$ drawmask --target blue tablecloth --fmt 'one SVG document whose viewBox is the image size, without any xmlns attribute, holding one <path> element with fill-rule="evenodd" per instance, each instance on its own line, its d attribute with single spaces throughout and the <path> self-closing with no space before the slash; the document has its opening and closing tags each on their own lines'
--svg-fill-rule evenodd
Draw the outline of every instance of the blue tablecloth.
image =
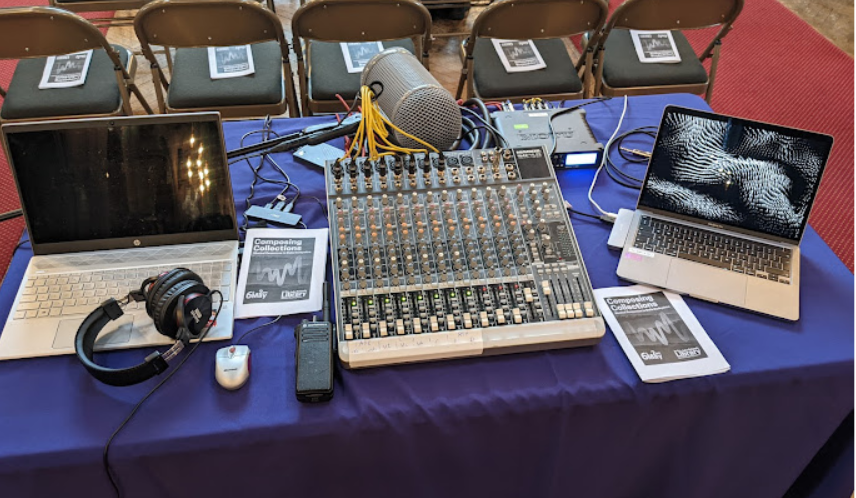
<svg viewBox="0 0 856 498">
<path fill-rule="evenodd" d="M 233 393 L 220 389 L 213 377 L 214 353 L 223 343 L 204 344 L 178 374 L 152 397 L 113 443 L 110 457 L 126 497 L 313 496 L 429 497 L 473 496 L 510 497 L 781 497 L 853 408 L 854 277 L 810 228 L 803 241 L 801 321 L 789 323 L 691 299 L 688 304 L 733 368 L 726 374 L 654 385 L 642 384 L 609 331 L 596 347 L 339 372 L 333 402 L 314 406 L 300 404 L 294 398 L 293 327 L 304 315 L 282 319 L 281 325 L 258 331 L 246 340 L 254 352 L 250 384 Z M 72 356 L 0 362 L 0 496 L 113 496 L 101 464 L 102 449 L 108 437 L 155 381 L 126 389 L 96 383 Z M 617 254 L 606 248 L 609 226 L 575 217 L 574 226 L 595 288 L 623 284 L 616 276 Z M 277 158 L 304 194 L 295 211 L 305 214 L 309 227 L 326 226 L 322 208 L 308 196 L 324 199 L 321 171 L 293 162 L 289 153 Z M 624 128 L 657 124 L 666 103 L 707 109 L 702 99 L 687 95 L 631 97 Z M 604 143 L 617 125 L 622 100 L 587 106 L 589 121 L 596 136 Z M 0 293 L 0 321 L 4 321 L 31 253 L 24 248 L 16 254 Z M 620 187 L 603 175 L 594 191 L 598 201 L 608 210 L 634 206 L 637 193 Z M 590 209 L 585 196 L 593 171 L 563 171 L 558 175 L 565 195 L 579 209 Z M 245 199 L 252 174 L 244 162 L 232 166 L 235 200 Z M 852 462 L 825 484 L 843 498 L 852 488 Z M 227 145 L 235 148 L 242 134 L 260 127 L 260 121 L 226 123 Z M 120 365 L 139 361 L 149 350 L 131 350 L 100 356 L 107 364 Z M 275 121 L 274 130 L 286 133 L 329 118 Z M 256 189 L 256 199 L 266 201 L 280 189 L 269 184 Z M 266 319 L 237 321 L 235 336 Z"/>
</svg>

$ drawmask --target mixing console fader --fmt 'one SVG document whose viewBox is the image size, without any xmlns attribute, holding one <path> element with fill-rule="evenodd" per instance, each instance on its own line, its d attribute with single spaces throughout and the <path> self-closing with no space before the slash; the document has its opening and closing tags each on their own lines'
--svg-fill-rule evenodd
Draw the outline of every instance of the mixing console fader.
<svg viewBox="0 0 856 498">
<path fill-rule="evenodd" d="M 544 148 L 523 148 L 448 152 L 443 154 L 382 156 L 378 161 L 345 159 L 328 164 L 326 179 L 330 218 L 340 359 L 351 368 L 479 355 L 569 347 L 596 343 L 604 335 L 604 322 L 595 305 L 591 285 L 552 169 Z"/>
</svg>

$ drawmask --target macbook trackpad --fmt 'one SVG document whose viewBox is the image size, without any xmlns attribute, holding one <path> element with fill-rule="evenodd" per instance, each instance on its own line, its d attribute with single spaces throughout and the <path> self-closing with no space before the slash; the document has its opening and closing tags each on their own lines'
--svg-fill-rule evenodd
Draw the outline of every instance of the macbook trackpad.
<svg viewBox="0 0 856 498">
<path fill-rule="evenodd" d="M 738 273 L 716 268 L 702 264 L 674 258 L 670 267 L 666 287 L 682 293 L 737 306 L 743 306 L 746 298 L 747 276 Z"/>
<path fill-rule="evenodd" d="M 116 320 L 109 322 L 99 334 L 95 344 L 96 347 L 101 346 L 128 343 L 131 337 L 135 315 L 131 314 L 125 314 Z M 73 349 L 75 337 L 84 318 L 76 319 L 62 320 L 56 333 L 52 347 L 55 349 Z"/>
</svg>

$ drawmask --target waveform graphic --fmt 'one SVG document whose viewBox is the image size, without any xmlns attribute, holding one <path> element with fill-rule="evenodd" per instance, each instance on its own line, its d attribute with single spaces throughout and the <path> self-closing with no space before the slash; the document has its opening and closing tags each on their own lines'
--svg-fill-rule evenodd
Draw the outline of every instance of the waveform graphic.
<svg viewBox="0 0 856 498">
<path fill-rule="evenodd" d="M 69 61 L 54 65 L 53 73 L 57 75 L 65 74 L 68 72 L 80 72 L 81 66 L 78 61 L 70 60 Z"/>
<path fill-rule="evenodd" d="M 659 319 L 654 321 L 654 327 L 639 327 L 630 332 L 636 336 L 636 340 L 641 343 L 643 334 L 649 341 L 658 342 L 664 346 L 669 346 L 669 341 L 667 335 L 673 334 L 677 336 L 681 341 L 686 342 L 692 338 L 684 334 L 664 312 L 659 313 Z"/>
<path fill-rule="evenodd" d="M 283 264 L 282 268 L 258 267 L 252 272 L 258 276 L 257 279 L 258 282 L 266 281 L 270 283 L 276 283 L 276 285 L 282 287 L 285 282 L 287 277 L 296 277 L 298 283 L 302 284 L 306 283 L 305 272 L 301 271 L 303 267 L 302 262 L 302 258 L 298 255 L 293 262 L 287 262 Z"/>
<path fill-rule="evenodd" d="M 221 64 L 227 64 L 234 61 L 246 62 L 246 55 L 240 51 L 234 50 L 229 50 L 227 51 L 223 51 L 218 54 Z"/>
</svg>

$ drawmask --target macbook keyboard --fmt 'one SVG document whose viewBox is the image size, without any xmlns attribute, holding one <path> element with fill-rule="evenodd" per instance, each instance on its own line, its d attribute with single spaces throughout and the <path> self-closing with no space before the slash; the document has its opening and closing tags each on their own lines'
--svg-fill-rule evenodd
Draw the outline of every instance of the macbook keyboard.
<svg viewBox="0 0 856 498">
<path fill-rule="evenodd" d="M 639 249 L 667 255 L 785 284 L 790 284 L 792 250 L 744 239 L 642 215 L 633 247 Z"/>
<path fill-rule="evenodd" d="M 19 303 L 13 314 L 14 319 L 38 318 L 88 314 L 97 306 L 110 297 L 118 299 L 125 296 L 132 290 L 138 290 L 145 279 L 175 268 L 175 266 L 152 266 L 138 268 L 41 275 L 31 276 L 24 285 Z M 220 290 L 225 301 L 229 301 L 230 285 L 232 278 L 233 264 L 229 261 L 218 261 L 181 266 L 196 272 L 211 290 Z M 124 309 L 128 311 L 145 309 L 145 303 L 132 301 Z"/>
</svg>

